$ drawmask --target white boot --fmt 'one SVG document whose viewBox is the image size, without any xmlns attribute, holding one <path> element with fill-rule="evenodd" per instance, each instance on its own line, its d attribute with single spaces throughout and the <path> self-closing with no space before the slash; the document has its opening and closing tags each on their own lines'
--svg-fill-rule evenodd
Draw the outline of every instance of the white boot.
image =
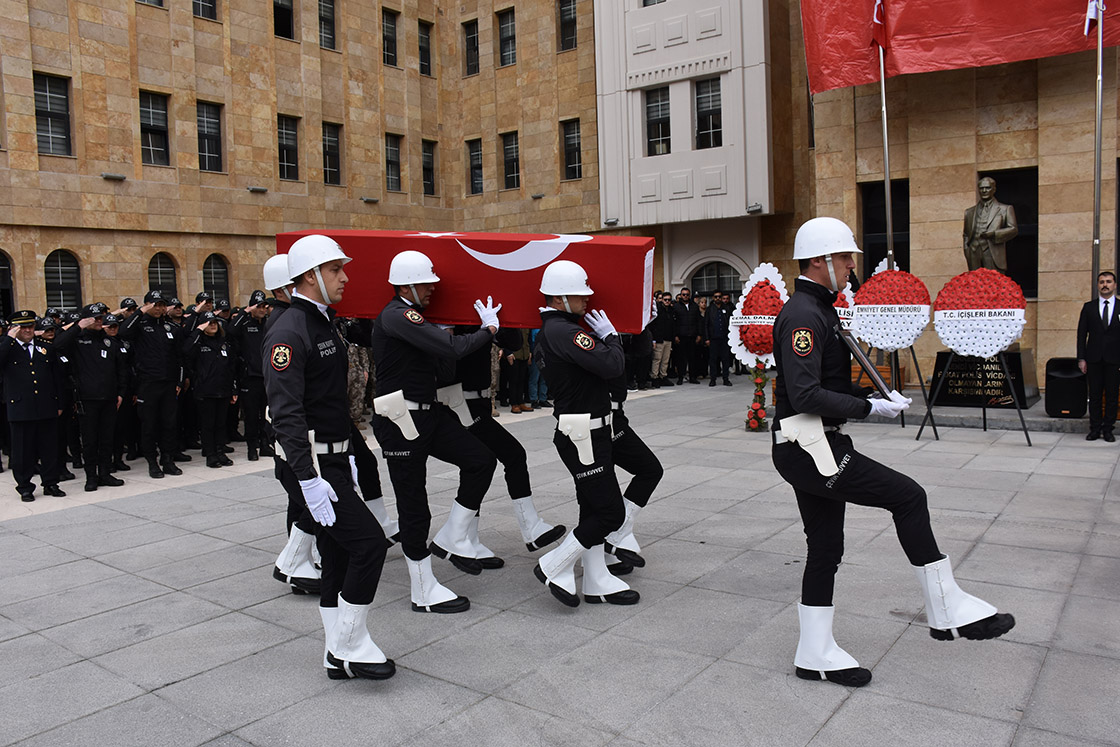
<svg viewBox="0 0 1120 747">
<path fill-rule="evenodd" d="M 563 525 L 553 526 L 542 520 L 539 516 L 531 496 L 512 500 L 522 536 L 528 550 L 536 551 L 560 539 L 564 534 L 566 529 Z"/>
<path fill-rule="evenodd" d="M 858 662 L 835 642 L 832 629 L 835 608 L 831 606 L 824 607 L 799 605 L 800 637 L 795 656 L 795 670 L 798 677 L 804 679 L 825 679 L 840 684 L 858 687 L 869 683 L 872 675 L 868 670 L 860 668 Z"/>
<path fill-rule="evenodd" d="M 340 595 L 338 599 L 337 615 L 329 629 L 327 661 L 329 666 L 328 675 L 333 679 L 355 678 L 378 679 L 387 679 L 395 674 L 395 663 L 388 659 L 371 638 L 367 626 L 367 617 L 371 605 L 353 605 L 345 601 Z"/>
<path fill-rule="evenodd" d="M 458 596 L 437 581 L 431 568 L 431 555 L 420 561 L 412 560 L 406 557 L 406 561 L 410 575 L 412 610 L 420 612 L 455 613 L 468 610 L 470 605 L 468 598 Z"/>
<path fill-rule="evenodd" d="M 547 585 L 552 595 L 568 606 L 575 607 L 579 605 L 579 598 L 576 593 L 574 570 L 575 564 L 585 549 L 574 536 L 574 532 L 568 534 L 558 547 L 542 556 L 533 572 L 539 580 Z"/>
<path fill-rule="evenodd" d="M 447 521 L 436 535 L 429 547 L 430 551 L 438 557 L 449 560 L 456 568 L 471 575 L 478 575 L 482 569 L 482 565 L 474 556 L 475 549 L 468 536 L 470 521 L 476 516 L 476 512 L 463 506 L 456 501 L 452 505 Z"/>
<path fill-rule="evenodd" d="M 320 606 L 319 609 L 325 633 L 324 644 L 323 665 L 326 670 L 336 669 L 328 661 L 329 646 L 332 640 L 333 629 L 337 620 L 338 614 L 338 607 L 324 607 Z"/>
<path fill-rule="evenodd" d="M 477 513 L 468 524 L 468 537 L 473 547 L 474 553 L 473 557 L 479 561 L 483 569 L 496 569 L 504 566 L 504 561 L 496 556 L 490 549 L 481 543 L 478 533 L 479 516 Z"/>
<path fill-rule="evenodd" d="M 604 546 L 600 544 L 583 551 L 582 556 L 583 575 L 582 580 L 584 599 L 591 604 L 604 602 L 621 605 L 630 605 L 638 603 L 640 596 L 638 592 L 634 591 L 622 580 L 611 574 L 607 567 Z"/>
<path fill-rule="evenodd" d="M 1014 618 L 1009 614 L 998 612 L 996 607 L 961 590 L 954 578 L 950 560 L 946 555 L 940 560 L 924 566 L 913 566 L 923 591 L 931 636 L 939 640 L 950 640 L 961 637 L 977 640 L 995 638 L 1010 630 L 1015 624 Z"/>
<path fill-rule="evenodd" d="M 385 505 L 384 498 L 374 498 L 376 499 L 365 500 L 366 505 L 381 526 L 390 545 L 394 544 L 398 541 L 399 529 L 399 524 L 397 520 L 390 519 Z"/>
<path fill-rule="evenodd" d="M 619 558 L 625 560 L 635 567 L 644 567 L 645 561 L 640 555 L 641 549 L 633 533 L 634 522 L 642 507 L 624 498 L 625 518 L 619 529 L 607 535 L 605 542 L 606 551 Z"/>
<path fill-rule="evenodd" d="M 277 559 L 273 573 L 274 578 L 290 585 L 294 594 L 319 594 L 321 573 L 315 566 L 312 559 L 312 552 L 315 546 L 314 537 L 304 532 L 293 524 L 288 541 Z"/>
</svg>

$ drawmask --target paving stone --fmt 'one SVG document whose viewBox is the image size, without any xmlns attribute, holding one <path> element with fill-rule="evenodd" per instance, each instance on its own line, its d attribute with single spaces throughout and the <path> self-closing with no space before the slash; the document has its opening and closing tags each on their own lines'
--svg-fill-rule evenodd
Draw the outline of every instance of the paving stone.
<svg viewBox="0 0 1120 747">
<path fill-rule="evenodd" d="M 978 546 L 963 562 L 955 564 L 955 576 L 959 579 L 968 579 L 1054 591 L 1064 592 L 1070 590 L 1080 561 L 1080 554 L 997 545 L 986 544 Z"/>
<path fill-rule="evenodd" d="M 231 543 L 215 538 L 191 533 L 178 536 L 165 540 L 105 554 L 96 558 L 101 562 L 114 568 L 133 573 L 180 560 L 191 558 L 231 546 Z"/>
<path fill-rule="evenodd" d="M 1073 584 L 1073 592 L 1080 595 L 1101 597 L 1120 601 L 1120 558 L 1092 556 L 1085 556 L 1082 561 Z"/>
<path fill-rule="evenodd" d="M 59 745 L 102 744 L 118 747 L 147 747 L 155 743 L 169 747 L 193 747 L 204 744 L 212 744 L 211 740 L 222 732 L 219 728 L 200 719 L 181 712 L 154 695 L 145 695 L 70 722 L 21 743 L 27 747 L 55 747 Z"/>
<path fill-rule="evenodd" d="M 83 559 L 62 563 L 38 570 L 20 574 L 4 580 L 3 603 L 9 604 L 47 595 L 54 596 L 69 589 L 121 575 L 121 571 L 94 560 Z"/>
<path fill-rule="evenodd" d="M 1120 697 L 1120 679 L 1116 675 L 1116 660 L 1061 651 L 1051 651 L 1044 663 L 1031 699 L 1031 705 L 1023 719 L 1026 725 L 1077 738 L 1116 744 L 1117 738 L 1115 707 Z"/>
<path fill-rule="evenodd" d="M 1120 601 L 1095 597 L 1079 596 L 1074 594 L 1070 596 L 1055 637 L 1055 647 L 1074 652 L 1120 659 L 1120 627 L 1113 622 L 1120 619 Z"/>
<path fill-rule="evenodd" d="M 1080 553 L 1085 547 L 1089 539 L 1092 527 L 1092 523 L 1054 519 L 1021 518 L 1014 516 L 1003 516 L 993 522 L 984 534 L 984 541 L 992 544 L 1076 553 Z"/>
<path fill-rule="evenodd" d="M 500 746 L 538 744 L 545 745 L 579 747 L 618 743 L 612 740 L 613 734 L 591 729 L 582 725 L 494 697 L 489 697 L 469 707 L 447 720 L 418 734 L 403 744 L 413 747 L 428 747 L 433 744 L 492 745 Z"/>
<path fill-rule="evenodd" d="M 787 604 L 799 597 L 804 566 L 803 559 L 796 556 L 756 551 L 747 551 L 701 577 L 691 584 L 697 587 L 775 601 Z"/>
<path fill-rule="evenodd" d="M 241 545 L 228 545 L 214 551 L 192 556 L 146 569 L 136 571 L 136 575 L 174 589 L 182 589 L 189 588 L 215 580 L 222 579 L 246 570 L 270 567 L 274 563 L 276 556 L 272 553 Z"/>
<path fill-rule="evenodd" d="M 0 689 L 8 685 L 26 680 L 61 668 L 79 661 L 80 657 L 37 633 L 29 633 L 0 643 L 0 661 L 4 661 L 4 666 L 0 668 Z"/>
<path fill-rule="evenodd" d="M 726 514 L 719 514 L 704 519 L 672 535 L 673 539 L 694 542 L 701 542 L 745 550 L 749 549 L 791 526 L 792 521 L 785 519 L 768 519 Z"/>
<path fill-rule="evenodd" d="M 63 595 L 48 594 L 1 608 L 5 616 L 33 630 L 42 630 L 146 599 L 162 595 L 168 591 L 166 587 L 130 576 L 120 575 L 93 583 L 69 589 Z"/>
<path fill-rule="evenodd" d="M 0 566 L 0 579 L 5 579 L 80 560 L 83 556 L 58 547 L 42 544 L 32 540 L 36 544 L 27 548 L 3 552 L 0 556 L 4 558 L 4 562 Z"/>
</svg>

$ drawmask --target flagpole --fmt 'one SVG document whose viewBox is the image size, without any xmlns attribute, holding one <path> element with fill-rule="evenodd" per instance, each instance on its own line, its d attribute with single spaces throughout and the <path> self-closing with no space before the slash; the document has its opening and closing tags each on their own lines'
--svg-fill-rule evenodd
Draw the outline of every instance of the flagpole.
<svg viewBox="0 0 1120 747">
<path fill-rule="evenodd" d="M 886 222 L 887 244 L 887 270 L 893 270 L 895 266 L 893 236 L 893 218 L 890 173 L 889 146 L 887 120 L 887 105 L 885 87 L 885 54 L 882 45 L 876 44 L 878 51 L 880 78 L 883 145 L 884 179 Z M 1099 123 L 1100 89 L 1100 79 L 1098 76 L 1098 121 Z M 1098 162 L 1099 158 L 1099 124 L 1098 126 Z M 1099 195 L 1098 197 L 1098 213 L 1099 211 Z M 1099 173 L 1098 175 L 1098 190 L 1099 188 Z"/>
<path fill-rule="evenodd" d="M 1103 51 L 1103 3 L 1097 0 L 1096 16 L 1097 46 L 1096 87 L 1095 149 L 1094 168 L 1094 203 L 1092 257 L 1092 275 L 1090 289 L 1090 297 L 1097 295 L 1097 278 L 1100 271 L 1100 226 L 1101 204 L 1102 154 L 1102 121 Z"/>
</svg>

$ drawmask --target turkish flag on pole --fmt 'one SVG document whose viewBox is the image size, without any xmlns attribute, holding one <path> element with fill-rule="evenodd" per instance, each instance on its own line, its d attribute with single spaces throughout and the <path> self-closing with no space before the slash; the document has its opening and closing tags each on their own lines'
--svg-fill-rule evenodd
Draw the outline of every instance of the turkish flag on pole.
<svg viewBox="0 0 1120 747">
<path fill-rule="evenodd" d="M 886 28 L 885 8 L 884 0 L 875 0 L 875 6 L 873 11 L 872 26 L 872 33 L 873 43 L 886 50 L 888 46 Z"/>
<path fill-rule="evenodd" d="M 281 233 L 276 236 L 278 254 L 286 253 L 296 239 L 309 234 L 323 234 L 335 239 L 352 260 L 344 267 L 349 278 L 341 302 L 334 306 L 343 317 L 375 318 L 394 294 L 387 278 L 392 257 L 405 250 L 421 251 L 431 259 L 439 281 L 425 316 L 435 322 L 450 324 L 476 324 L 480 321 L 472 306 L 475 300 L 490 296 L 503 306 L 498 318 L 503 326 L 533 329 L 540 326 L 539 308 L 544 300 L 539 288 L 545 266 L 559 259 L 575 261 L 586 270 L 594 295 L 590 307 L 606 311 L 619 332 L 640 333 L 649 321 L 652 294 L 654 241 L 650 238 L 617 236 L 490 234 L 485 233 L 330 230 Z"/>
<path fill-rule="evenodd" d="M 890 53 L 886 59 L 886 76 L 991 65 L 1056 56 L 1095 49 L 1095 44 L 1084 35 L 1086 17 L 1085 0 L 1017 0 L 1013 4 L 988 0 L 890 0 L 889 23 L 884 28 Z M 876 0 L 801 0 L 801 10 L 810 88 L 813 93 L 876 81 L 878 77 L 877 52 L 869 43 L 868 18 L 874 18 Z M 1104 29 L 1104 46 L 1120 46 L 1120 24 L 1111 24 Z"/>
</svg>

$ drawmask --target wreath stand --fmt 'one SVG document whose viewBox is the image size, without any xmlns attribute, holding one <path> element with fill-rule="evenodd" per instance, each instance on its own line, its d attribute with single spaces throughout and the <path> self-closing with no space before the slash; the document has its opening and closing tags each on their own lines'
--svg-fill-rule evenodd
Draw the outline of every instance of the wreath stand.
<svg viewBox="0 0 1120 747">
<path fill-rule="evenodd" d="M 926 417 L 923 421 L 922 428 L 928 418 L 936 440 L 940 439 L 932 412 L 932 404 L 925 385 L 914 347 L 910 345 L 909 349 L 922 394 L 923 400 L 926 406 Z M 888 353 L 891 387 L 897 390 L 901 377 L 898 349 Z M 905 412 L 901 412 L 900 417 L 900 427 L 905 427 Z M 862 369 L 860 374 L 855 384 L 859 385 L 865 373 Z M 868 356 L 874 348 L 870 344 L 867 349 Z M 922 435 L 920 430 L 918 436 Z"/>
<path fill-rule="evenodd" d="M 955 351 L 951 350 L 945 366 L 933 389 L 932 397 L 927 403 L 926 415 L 915 439 L 920 440 L 927 419 L 933 424 L 933 408 L 956 355 Z M 1001 350 L 997 355 L 1015 406 L 1028 447 L 1033 445 L 1031 441 L 1017 394 L 1010 375 L 1010 371 L 1006 361 L 1004 351 Z M 986 406 L 982 405 L 982 418 L 983 430 L 987 432 Z M 936 429 L 934 425 L 933 429 L 936 438 Z M 976 357 L 974 356 L 961 356 L 965 357 Z"/>
</svg>

